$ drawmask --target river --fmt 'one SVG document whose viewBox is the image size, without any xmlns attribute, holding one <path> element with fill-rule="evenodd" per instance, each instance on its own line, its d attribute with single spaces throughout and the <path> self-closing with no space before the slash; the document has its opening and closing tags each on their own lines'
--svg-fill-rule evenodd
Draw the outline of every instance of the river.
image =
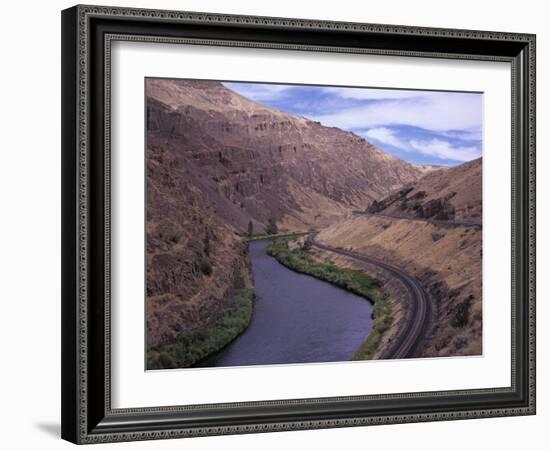
<svg viewBox="0 0 550 450">
<path fill-rule="evenodd" d="M 359 345 L 366 339 L 371 327 L 371 303 L 364 298 L 307 275 L 297 273 L 280 264 L 276 259 L 266 254 L 269 240 L 257 240 L 250 243 L 249 248 L 257 298 L 251 323 L 245 332 L 223 350 L 203 361 L 199 366 L 204 367 L 243 366 L 249 365 L 345 361 L 350 359 Z"/>
</svg>

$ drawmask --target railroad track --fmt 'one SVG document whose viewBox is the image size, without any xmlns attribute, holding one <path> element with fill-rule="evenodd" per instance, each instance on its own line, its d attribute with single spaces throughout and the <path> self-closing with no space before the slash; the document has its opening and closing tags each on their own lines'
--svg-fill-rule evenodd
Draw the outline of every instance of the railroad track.
<svg viewBox="0 0 550 450">
<path fill-rule="evenodd" d="M 382 355 L 380 359 L 399 359 L 415 357 L 420 348 L 422 343 L 430 329 L 431 325 L 433 308 L 430 295 L 425 290 L 416 278 L 399 268 L 373 258 L 353 252 L 329 246 L 318 242 L 311 234 L 308 238 L 314 246 L 322 250 L 342 255 L 360 262 L 365 262 L 369 264 L 374 265 L 384 270 L 392 276 L 400 280 L 410 294 L 411 301 L 408 306 L 406 322 L 396 337 Z"/>
</svg>

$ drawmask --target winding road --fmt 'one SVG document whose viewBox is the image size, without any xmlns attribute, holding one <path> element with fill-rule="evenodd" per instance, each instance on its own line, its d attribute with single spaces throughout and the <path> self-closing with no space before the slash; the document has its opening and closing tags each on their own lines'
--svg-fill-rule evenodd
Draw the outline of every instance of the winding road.
<svg viewBox="0 0 550 450">
<path fill-rule="evenodd" d="M 364 216 L 380 217 L 384 218 L 401 220 L 421 222 L 429 223 L 435 225 L 439 225 L 451 227 L 460 227 L 481 229 L 482 227 L 481 221 L 478 219 L 465 219 L 461 220 L 459 219 L 447 220 L 429 219 L 418 217 L 410 217 L 400 216 L 395 214 L 377 213 L 369 213 L 361 211 L 354 211 L 353 214 L 359 216 L 363 215 Z"/>
<path fill-rule="evenodd" d="M 399 268 L 370 257 L 320 243 L 314 236 L 310 235 L 308 238 L 314 246 L 322 250 L 342 255 L 359 262 L 364 262 L 378 267 L 388 272 L 391 276 L 400 280 L 410 294 L 410 299 L 405 326 L 403 326 L 399 333 L 382 355 L 380 359 L 389 359 L 410 358 L 415 357 L 420 348 L 421 344 L 431 327 L 433 307 L 430 295 L 426 291 L 415 277 L 411 275 Z"/>
</svg>

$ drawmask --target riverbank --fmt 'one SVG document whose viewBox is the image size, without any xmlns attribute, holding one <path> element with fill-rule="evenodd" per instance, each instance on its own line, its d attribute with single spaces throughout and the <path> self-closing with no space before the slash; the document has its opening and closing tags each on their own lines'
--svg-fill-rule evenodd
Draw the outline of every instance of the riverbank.
<svg viewBox="0 0 550 450">
<path fill-rule="evenodd" d="M 367 338 L 354 353 L 352 360 L 364 360 L 371 359 L 376 352 L 382 340 L 384 334 L 392 324 L 393 320 L 387 294 L 383 291 L 381 281 L 360 270 L 339 267 L 332 263 L 316 261 L 308 257 L 309 246 L 306 241 L 302 246 L 297 246 L 291 250 L 288 244 L 291 238 L 282 238 L 273 241 L 267 248 L 267 253 L 289 269 L 315 277 L 361 296 L 373 304 L 372 315 L 373 321 L 371 330 Z"/>
<path fill-rule="evenodd" d="M 251 320 L 254 308 L 255 294 L 254 289 L 244 288 L 237 291 L 231 304 L 224 314 L 205 329 L 179 335 L 174 343 L 161 345 L 149 351 L 147 359 L 147 370 L 189 367 L 203 359 L 219 351 L 230 343 L 246 330 Z"/>
<path fill-rule="evenodd" d="M 303 231 L 283 233 L 271 234 L 256 234 L 245 238 L 248 241 L 252 241 L 268 239 L 285 238 L 293 238 L 303 236 L 317 231 L 315 230 L 311 230 L 307 231 Z"/>
</svg>

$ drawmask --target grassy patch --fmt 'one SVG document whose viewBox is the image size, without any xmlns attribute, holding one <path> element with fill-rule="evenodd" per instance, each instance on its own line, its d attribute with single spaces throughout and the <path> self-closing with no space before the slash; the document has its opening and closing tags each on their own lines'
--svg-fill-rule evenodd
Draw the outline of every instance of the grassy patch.
<svg viewBox="0 0 550 450">
<path fill-rule="evenodd" d="M 252 317 L 255 294 L 254 289 L 240 289 L 235 295 L 233 302 L 221 317 L 204 330 L 180 334 L 177 338 L 175 343 L 162 345 L 148 351 L 147 360 L 147 368 L 150 370 L 188 367 L 220 350 L 246 330 Z"/>
<path fill-rule="evenodd" d="M 292 238 L 299 237 L 316 231 L 314 230 L 308 230 L 310 231 L 292 232 L 288 233 L 268 234 L 267 233 L 257 234 L 247 237 L 247 240 L 250 241 L 265 239 L 276 238 Z"/>
<path fill-rule="evenodd" d="M 373 304 L 372 313 L 373 320 L 371 330 L 367 338 L 359 347 L 352 358 L 354 360 L 360 360 L 371 359 L 378 348 L 384 333 L 391 325 L 393 320 L 387 295 L 382 289 L 381 281 L 360 270 L 339 267 L 332 263 L 317 262 L 307 257 L 307 247 L 297 247 L 291 250 L 288 246 L 289 238 L 274 240 L 267 248 L 267 253 L 275 258 L 282 264 L 289 268 L 298 272 L 310 275 L 328 282 L 366 298 Z"/>
</svg>

